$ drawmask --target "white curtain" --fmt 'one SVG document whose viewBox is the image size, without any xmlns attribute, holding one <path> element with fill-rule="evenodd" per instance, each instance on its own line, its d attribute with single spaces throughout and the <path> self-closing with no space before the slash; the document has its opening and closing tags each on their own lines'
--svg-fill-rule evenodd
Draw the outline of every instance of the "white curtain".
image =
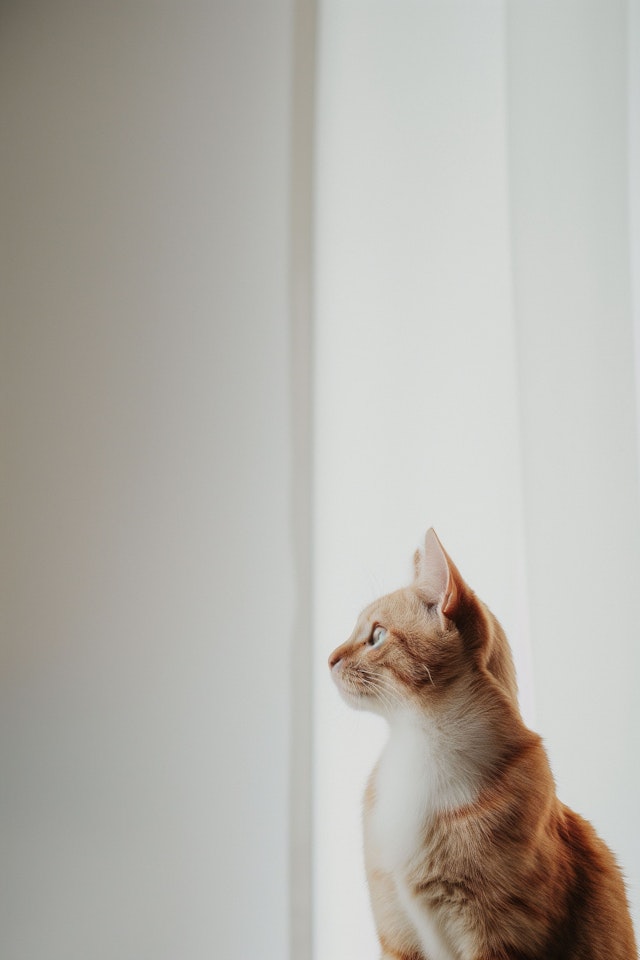
<svg viewBox="0 0 640 960">
<path fill-rule="evenodd" d="M 412 551 L 432 523 L 469 582 L 503 622 L 515 650 L 525 717 L 545 738 L 562 798 L 592 820 L 623 863 L 637 911 L 640 889 L 638 735 L 640 549 L 629 198 L 629 136 L 635 130 L 634 190 L 637 204 L 638 123 L 626 106 L 638 102 L 637 18 L 633 97 L 627 89 L 631 32 L 625 3 L 436 2 L 325 0 L 320 4 L 316 152 L 314 555 L 315 669 L 314 943 L 316 960 L 362 960 L 377 955 L 362 866 L 360 820 L 362 786 L 385 735 L 375 718 L 348 711 L 330 684 L 325 655 L 349 634 L 359 608 L 380 593 L 408 581 Z"/>
</svg>

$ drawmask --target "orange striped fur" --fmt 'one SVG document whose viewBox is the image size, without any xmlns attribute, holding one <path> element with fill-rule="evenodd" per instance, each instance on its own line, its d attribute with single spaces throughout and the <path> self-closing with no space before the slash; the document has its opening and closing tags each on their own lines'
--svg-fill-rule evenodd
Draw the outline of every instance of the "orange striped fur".
<svg viewBox="0 0 640 960">
<path fill-rule="evenodd" d="M 586 821 L 559 802 L 541 739 L 525 727 L 519 712 L 514 668 L 507 640 L 498 622 L 464 581 L 431 529 L 415 559 L 415 579 L 411 586 L 377 600 L 361 614 L 350 640 L 335 650 L 328 661 L 339 690 L 351 705 L 383 714 L 389 722 L 389 740 L 368 782 L 364 804 L 365 860 L 373 910 L 383 958 L 399 960 L 632 960 L 638 956 L 623 881 L 612 853 Z"/>
</svg>

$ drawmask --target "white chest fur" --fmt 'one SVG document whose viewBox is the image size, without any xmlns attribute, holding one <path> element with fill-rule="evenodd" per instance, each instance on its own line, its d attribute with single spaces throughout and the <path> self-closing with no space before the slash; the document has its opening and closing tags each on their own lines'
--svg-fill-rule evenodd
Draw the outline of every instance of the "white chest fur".
<svg viewBox="0 0 640 960">
<path fill-rule="evenodd" d="M 371 833 L 377 861 L 384 870 L 392 873 L 407 866 L 420 847 L 429 808 L 432 785 L 430 777 L 428 749 L 418 731 L 410 723 L 395 726 L 380 758 L 375 783 L 375 804 L 372 812 Z"/>
<path fill-rule="evenodd" d="M 451 809 L 473 801 L 477 793 L 477 772 L 446 731 L 427 721 L 409 714 L 397 719 L 392 726 L 389 739 L 380 758 L 375 783 L 375 801 L 371 819 L 371 837 L 380 867 L 389 872 L 405 871 L 412 860 L 422 852 L 424 831 L 429 817 L 444 809 Z"/>
<path fill-rule="evenodd" d="M 459 956 L 445 940 L 436 918 L 422 898 L 414 896 L 409 880 L 412 864 L 416 867 L 425 856 L 425 834 L 430 817 L 445 809 L 452 809 L 471 802 L 476 798 L 480 784 L 480 770 L 476 761 L 452 733 L 451 726 L 438 726 L 421 716 L 408 715 L 395 719 L 391 727 L 389 739 L 379 761 L 374 784 L 374 802 L 370 812 L 369 835 L 371 861 L 393 877 L 399 904 L 416 933 L 426 955 L 432 960 L 455 960 Z"/>
<path fill-rule="evenodd" d="M 401 879 L 396 879 L 396 890 L 399 902 L 404 910 L 416 933 L 425 956 L 432 960 L 460 960 L 460 955 L 452 949 L 446 941 L 436 918 L 428 907 L 413 896 L 409 888 Z"/>
</svg>

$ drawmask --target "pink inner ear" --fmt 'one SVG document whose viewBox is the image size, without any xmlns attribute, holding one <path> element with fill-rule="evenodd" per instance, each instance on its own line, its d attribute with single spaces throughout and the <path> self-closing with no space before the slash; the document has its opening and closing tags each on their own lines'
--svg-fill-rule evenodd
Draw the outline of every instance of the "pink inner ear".
<svg viewBox="0 0 640 960">
<path fill-rule="evenodd" d="M 454 579 L 450 577 L 450 583 L 440 608 L 443 614 L 448 617 L 452 617 L 456 609 L 458 598 L 458 590 Z"/>
<path fill-rule="evenodd" d="M 443 601 L 443 612 L 447 613 L 445 608 L 455 604 L 455 599 L 450 588 L 450 573 L 446 555 L 434 530 L 431 528 L 426 532 L 424 550 L 420 552 L 420 558 L 416 573 L 416 584 L 429 602 L 436 603 Z"/>
</svg>

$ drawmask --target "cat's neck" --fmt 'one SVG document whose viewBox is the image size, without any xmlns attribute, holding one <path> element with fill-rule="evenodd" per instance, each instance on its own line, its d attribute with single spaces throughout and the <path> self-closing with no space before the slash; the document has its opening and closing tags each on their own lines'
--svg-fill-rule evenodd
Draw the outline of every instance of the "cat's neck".
<svg viewBox="0 0 640 960">
<path fill-rule="evenodd" d="M 474 802 L 484 786 L 509 750 L 509 727 L 494 706 L 464 695 L 441 700 L 428 708 L 416 703 L 408 704 L 389 717 L 389 738 L 384 753 L 390 763 L 422 770 L 422 780 L 426 803 L 433 813 L 446 809 L 452 809 Z"/>
</svg>

